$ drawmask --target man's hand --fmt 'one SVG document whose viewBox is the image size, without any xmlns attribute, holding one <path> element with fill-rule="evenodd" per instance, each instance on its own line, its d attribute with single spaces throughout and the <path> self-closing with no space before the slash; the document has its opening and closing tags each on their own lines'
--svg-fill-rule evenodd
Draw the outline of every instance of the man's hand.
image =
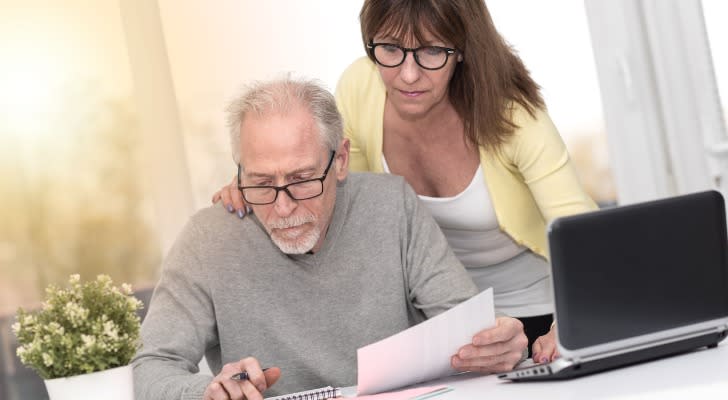
<svg viewBox="0 0 728 400">
<path fill-rule="evenodd" d="M 236 362 L 224 365 L 220 372 L 212 381 L 205 390 L 203 397 L 204 400 L 263 400 L 262 393 L 279 379 L 281 372 L 279 368 L 270 368 L 265 371 L 262 370 L 258 362 L 255 358 L 249 357 Z M 235 380 L 231 379 L 232 375 L 245 371 L 249 374 L 249 379 L 245 380 Z"/>
<path fill-rule="evenodd" d="M 538 338 L 534 343 L 532 349 L 532 358 L 535 363 L 548 363 L 560 356 L 557 349 L 556 343 L 556 326 L 553 324 L 548 333 Z"/>
<path fill-rule="evenodd" d="M 474 336 L 471 343 L 460 348 L 457 354 L 451 357 L 451 366 L 458 371 L 473 371 L 483 373 L 493 373 L 509 371 L 521 360 L 529 341 L 523 331 L 523 325 L 519 320 L 509 317 L 498 317 L 494 328 L 483 330 Z"/>
</svg>

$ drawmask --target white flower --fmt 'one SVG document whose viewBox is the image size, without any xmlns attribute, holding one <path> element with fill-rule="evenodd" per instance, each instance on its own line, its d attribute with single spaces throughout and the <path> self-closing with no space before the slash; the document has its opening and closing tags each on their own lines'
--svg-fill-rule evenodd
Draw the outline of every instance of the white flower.
<svg viewBox="0 0 728 400">
<path fill-rule="evenodd" d="M 132 287 L 131 285 L 127 283 L 123 283 L 121 286 L 123 294 L 129 295 L 132 294 Z"/>
<path fill-rule="evenodd" d="M 138 309 L 143 307 L 143 303 L 139 300 L 132 296 L 128 296 L 127 299 L 128 304 L 130 312 L 134 312 Z"/>
<path fill-rule="evenodd" d="M 26 345 L 26 350 L 29 352 L 33 352 L 35 353 L 40 351 L 41 349 L 41 344 L 39 340 L 35 340 L 30 343 L 30 347 L 28 348 Z"/>
<path fill-rule="evenodd" d="M 44 352 L 42 355 L 43 361 L 45 365 L 45 366 L 49 367 L 53 365 L 53 357 L 49 354 Z"/>
<path fill-rule="evenodd" d="M 84 343 L 84 346 L 87 350 L 96 344 L 96 340 L 95 336 L 82 334 L 81 337 L 82 342 Z"/>
<path fill-rule="evenodd" d="M 103 284 L 104 287 L 110 289 L 112 286 L 112 282 L 111 278 L 107 275 L 103 274 L 101 274 L 97 276 L 97 281 Z"/>
<path fill-rule="evenodd" d="M 48 331 L 52 334 L 56 335 L 63 336 L 65 332 L 64 327 L 59 324 L 58 322 L 54 321 L 48 324 Z"/>
<path fill-rule="evenodd" d="M 64 311 L 66 315 L 71 322 L 71 324 L 75 327 L 79 326 L 88 316 L 89 310 L 83 307 L 78 304 L 68 301 L 64 307 Z"/>
<path fill-rule="evenodd" d="M 69 283 L 73 284 L 81 282 L 80 281 L 80 275 L 78 274 L 71 274 L 69 278 Z"/>
<path fill-rule="evenodd" d="M 113 321 L 108 321 L 104 323 L 103 328 L 103 334 L 114 340 L 118 340 L 118 331 L 116 325 Z"/>
<path fill-rule="evenodd" d="M 19 333 L 21 326 L 19 322 L 14 322 L 16 323 L 12 324 L 11 328 L 14 333 L 15 334 L 17 335 Z"/>
</svg>

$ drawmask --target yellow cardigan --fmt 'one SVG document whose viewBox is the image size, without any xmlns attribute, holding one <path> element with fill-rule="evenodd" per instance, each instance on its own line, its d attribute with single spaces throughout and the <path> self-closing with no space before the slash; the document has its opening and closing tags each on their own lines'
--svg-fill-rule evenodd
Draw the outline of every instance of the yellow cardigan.
<svg viewBox="0 0 728 400">
<path fill-rule="evenodd" d="M 480 157 L 485 179 L 500 228 L 518 243 L 547 258 L 546 223 L 557 217 L 595 210 L 597 206 L 581 187 L 565 146 L 549 116 L 544 110 L 538 110 L 534 120 L 522 106 L 514 109 L 513 120 L 519 127 L 509 141 L 505 143 L 500 154 L 491 154 L 481 147 Z M 383 116 L 386 91 L 376 66 L 364 56 L 347 68 L 340 78 L 336 90 L 336 100 L 344 121 L 344 134 L 351 140 L 350 171 L 384 172 L 382 164 Z"/>
</svg>

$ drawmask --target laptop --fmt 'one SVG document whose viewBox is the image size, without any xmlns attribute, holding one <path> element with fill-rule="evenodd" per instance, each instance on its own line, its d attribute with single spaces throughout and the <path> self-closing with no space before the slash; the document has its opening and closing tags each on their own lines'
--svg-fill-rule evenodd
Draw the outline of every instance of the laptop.
<svg viewBox="0 0 728 400">
<path fill-rule="evenodd" d="M 554 219 L 548 229 L 559 353 L 561 357 L 548 364 L 535 364 L 499 375 L 503 379 L 515 381 L 533 381 L 571 378 L 689 351 L 702 347 L 715 347 L 728 333 L 728 245 L 724 199 L 718 191 L 707 191 Z"/>
</svg>

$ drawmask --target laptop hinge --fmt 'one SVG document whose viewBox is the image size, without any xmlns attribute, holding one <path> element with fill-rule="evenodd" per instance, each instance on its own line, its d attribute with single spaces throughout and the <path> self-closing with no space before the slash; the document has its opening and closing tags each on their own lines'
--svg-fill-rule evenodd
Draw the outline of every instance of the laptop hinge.
<svg viewBox="0 0 728 400">
<path fill-rule="evenodd" d="M 674 342 L 704 335 L 714 332 L 720 333 L 728 330 L 728 323 L 720 326 L 715 326 L 697 331 L 672 336 L 667 338 L 657 339 L 630 346 L 625 347 L 613 350 L 607 350 L 592 354 L 579 356 L 575 355 L 569 358 L 575 363 L 587 362 L 596 359 L 600 359 L 640 350 Z"/>
</svg>

